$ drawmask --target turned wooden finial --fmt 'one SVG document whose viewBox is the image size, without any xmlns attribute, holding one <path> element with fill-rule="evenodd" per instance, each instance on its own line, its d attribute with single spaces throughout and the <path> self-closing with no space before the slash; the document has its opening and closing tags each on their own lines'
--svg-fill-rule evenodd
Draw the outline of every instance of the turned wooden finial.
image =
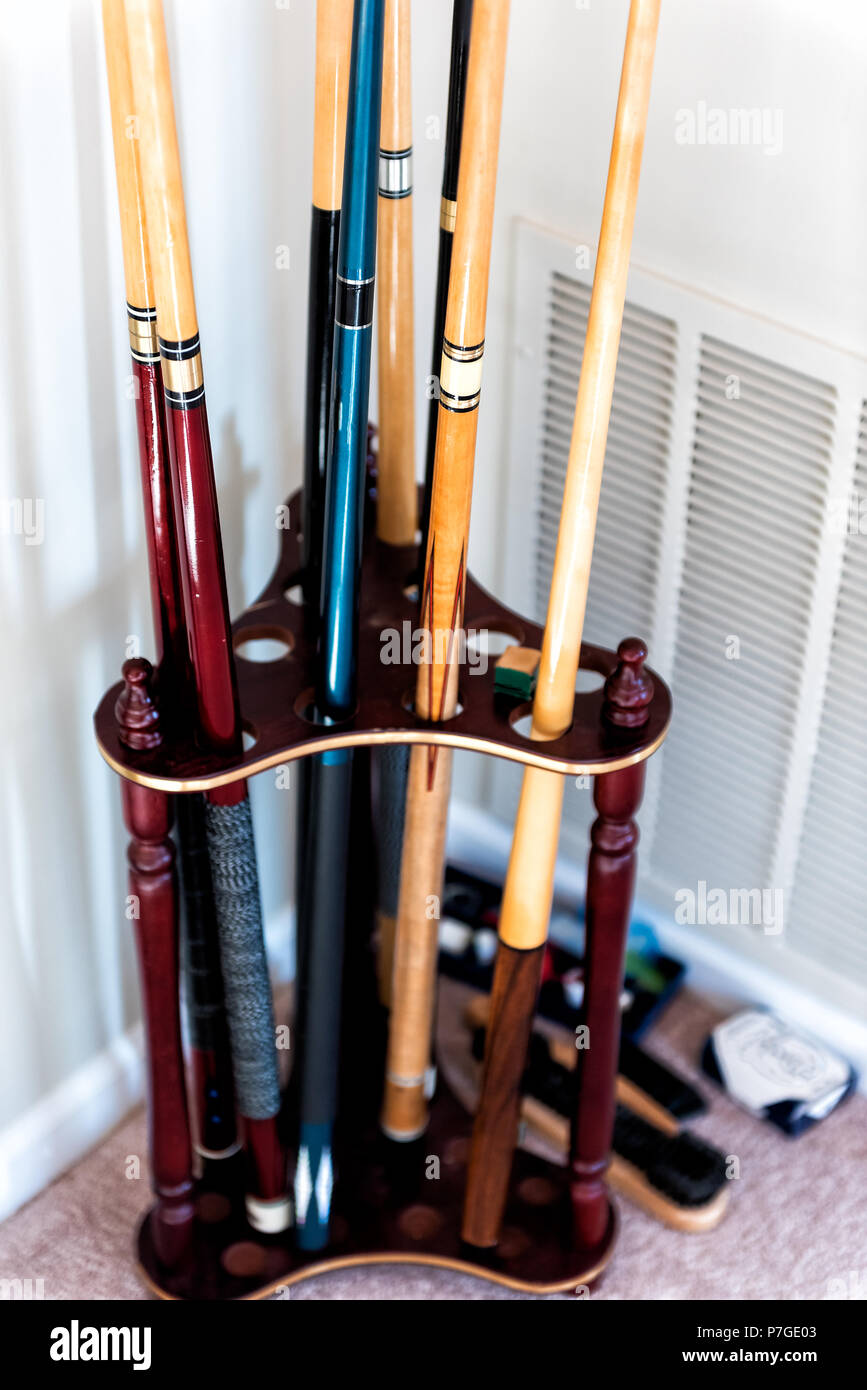
<svg viewBox="0 0 867 1390">
<path fill-rule="evenodd" d="M 646 644 L 640 638 L 630 637 L 622 640 L 618 647 L 618 663 L 605 685 L 604 717 L 612 724 L 626 728 L 636 728 L 646 723 L 654 693 L 654 685 L 651 678 L 643 669 L 648 654 Z"/>
<path fill-rule="evenodd" d="M 124 688 L 115 705 L 115 713 L 120 740 L 130 748 L 141 750 L 152 749 L 159 746 L 162 738 L 159 726 L 159 712 L 153 698 L 151 686 L 153 671 L 151 663 L 143 658 L 132 658 L 125 662 L 122 669 Z"/>
</svg>

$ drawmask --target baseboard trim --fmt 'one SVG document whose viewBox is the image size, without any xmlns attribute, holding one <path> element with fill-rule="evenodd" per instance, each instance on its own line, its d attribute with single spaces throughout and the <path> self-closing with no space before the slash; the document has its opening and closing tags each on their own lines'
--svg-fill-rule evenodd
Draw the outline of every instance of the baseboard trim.
<svg viewBox="0 0 867 1390">
<path fill-rule="evenodd" d="M 137 1024 L 0 1132 L 0 1222 L 12 1214 L 78 1161 L 107 1135 L 143 1097 L 144 1076 L 141 1024 Z"/>
<path fill-rule="evenodd" d="M 859 1088 L 867 1094 L 867 1022 L 812 994 L 784 974 L 694 929 L 676 924 L 672 916 L 644 897 L 636 903 L 637 914 L 652 926 L 663 948 L 689 966 L 689 984 L 732 1010 L 747 1003 L 764 1005 L 816 1035 L 847 1057 L 859 1073 Z M 450 809 L 447 847 L 450 860 L 466 868 L 501 879 L 506 872 L 512 836 L 512 826 L 468 803 L 455 800 Z M 556 892 L 567 901 L 583 902 L 585 887 L 585 867 L 563 857 L 557 861 Z"/>
</svg>

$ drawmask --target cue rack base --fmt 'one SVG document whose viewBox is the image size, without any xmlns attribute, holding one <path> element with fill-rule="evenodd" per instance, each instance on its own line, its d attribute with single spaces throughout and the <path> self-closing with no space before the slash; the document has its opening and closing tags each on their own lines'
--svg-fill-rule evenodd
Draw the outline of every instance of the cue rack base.
<svg viewBox="0 0 867 1390">
<path fill-rule="evenodd" d="M 197 1186 L 192 1237 L 185 1260 L 170 1271 L 161 1265 L 154 1249 L 149 1212 L 138 1233 L 139 1268 L 150 1290 L 160 1298 L 174 1300 L 255 1300 L 275 1296 L 291 1297 L 291 1287 L 309 1278 L 346 1268 L 382 1264 L 408 1264 L 450 1269 L 525 1293 L 582 1293 L 601 1274 L 613 1251 L 617 1221 L 611 1205 L 608 1233 L 598 1249 L 586 1255 L 568 1248 L 571 1225 L 568 1170 L 518 1148 L 516 1152 L 501 1242 L 488 1262 L 463 1248 L 459 1237 L 472 1119 L 441 1080 L 431 1108 L 428 1132 L 412 1145 L 394 1145 L 382 1138 L 374 1115 L 359 1143 L 358 1134 L 337 1158 L 331 1241 L 327 1251 L 301 1252 L 295 1248 L 292 1230 L 279 1237 L 258 1235 L 245 1220 L 243 1181 L 232 1197 L 201 1182 Z M 431 1157 L 439 1159 L 439 1179 L 425 1177 Z"/>
</svg>

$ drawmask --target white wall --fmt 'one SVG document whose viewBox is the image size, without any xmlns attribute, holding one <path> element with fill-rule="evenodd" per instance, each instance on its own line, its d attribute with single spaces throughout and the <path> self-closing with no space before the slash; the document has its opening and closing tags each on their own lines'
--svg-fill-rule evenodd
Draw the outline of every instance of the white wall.
<svg viewBox="0 0 867 1390">
<path fill-rule="evenodd" d="M 5 887 L 0 945 L 0 1128 L 112 1048 L 138 1015 L 129 925 L 123 918 L 124 870 L 117 786 L 94 750 L 89 716 L 101 692 L 117 675 L 130 634 L 149 652 L 150 638 L 132 402 L 126 398 L 127 351 L 113 171 L 97 0 L 19 0 L 0 20 L 0 296 L 6 329 L 0 341 L 0 498 L 44 498 L 45 542 L 28 547 L 21 536 L 0 535 L 0 638 L 5 658 L 0 721 L 0 872 Z M 867 351 L 867 166 L 860 153 L 867 122 L 867 12 L 857 0 L 705 0 L 664 0 L 634 251 L 634 260 L 857 351 Z M 271 570 L 273 503 L 300 480 L 312 108 L 313 0 L 167 0 L 206 379 L 233 608 L 251 600 Z M 520 213 L 594 244 L 599 221 L 625 24 L 626 0 L 513 0 L 471 554 L 479 579 L 496 589 L 506 562 L 497 545 L 501 513 L 512 217 Z M 417 363 L 421 457 L 447 79 L 449 6 L 415 3 Z M 698 104 L 781 109 L 784 147 L 775 157 L 753 148 L 685 148 L 674 140 L 676 110 Z M 286 963 L 292 856 L 290 800 L 263 777 L 254 789 L 263 886 L 280 965 Z M 276 269 L 275 248 L 290 247 L 290 270 Z M 459 786 L 472 789 L 480 771 L 464 768 Z"/>
</svg>

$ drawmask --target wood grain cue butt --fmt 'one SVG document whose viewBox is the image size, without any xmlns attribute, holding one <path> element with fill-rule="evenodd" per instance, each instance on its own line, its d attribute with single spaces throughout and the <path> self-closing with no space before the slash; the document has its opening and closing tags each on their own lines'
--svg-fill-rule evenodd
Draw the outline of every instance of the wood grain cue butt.
<svg viewBox="0 0 867 1390">
<path fill-rule="evenodd" d="M 459 674 L 454 636 L 462 628 L 473 472 L 481 377 L 509 10 L 504 0 L 475 0 L 459 174 L 458 208 L 444 334 L 436 448 L 420 620 L 431 636 L 431 660 L 418 668 L 415 709 L 422 718 L 445 721 L 457 710 Z M 445 749 L 421 746 L 412 748 L 402 855 L 386 1077 L 381 1123 L 386 1135 L 408 1139 L 424 1131 L 427 1113 L 423 1083 L 430 1063 L 431 1029 L 436 989 L 437 921 L 430 918 L 430 905 L 441 901 L 452 755 Z"/>
<path fill-rule="evenodd" d="M 497 1243 L 500 1219 L 505 1203 L 521 1107 L 520 1085 L 526 1059 L 528 1038 L 537 998 L 545 945 L 521 951 L 502 944 L 498 951 L 491 994 L 483 1070 L 482 1093 L 489 1098 L 489 1104 L 478 1112 L 470 1152 L 462 1234 L 467 1245 L 488 1249 Z"/>
<path fill-rule="evenodd" d="M 604 459 L 625 297 L 660 5 L 660 0 L 631 0 L 608 175 L 541 658 L 533 707 L 531 738 L 545 740 L 559 737 L 571 724 Z M 503 993 L 494 993 L 481 1095 L 475 1125 L 463 1231 L 468 1242 L 486 1247 L 497 1243 L 517 1129 L 518 1111 L 513 1099 L 523 1068 L 533 1018 L 515 1020 L 515 1035 L 504 1036 L 498 1015 Z M 508 968 L 499 958 L 517 950 L 539 958 L 547 935 L 565 782 L 558 774 L 529 767 L 524 775 L 500 916 L 500 948 L 494 978 Z"/>
<path fill-rule="evenodd" d="M 619 1102 L 659 1129 L 670 1135 L 676 1134 L 680 1128 L 678 1120 L 649 1095 L 624 1076 L 617 1075 L 616 1097 Z M 578 1056 L 574 1038 L 561 1028 L 545 1028 L 538 1030 L 547 1037 L 550 1055 L 553 1062 L 571 1071 L 576 1069 Z M 466 1021 L 471 1028 L 487 1027 L 490 1011 L 489 996 L 478 994 L 469 1002 L 465 1011 Z"/>
<path fill-rule="evenodd" d="M 418 519 L 415 455 L 411 66 L 411 8 L 409 0 L 385 0 L 377 239 L 377 296 L 376 301 L 379 392 L 376 529 L 378 540 L 390 545 L 411 546 L 415 541 Z M 391 878 L 399 867 L 409 748 L 400 750 L 402 780 L 393 773 L 381 780 L 380 832 L 383 836 L 381 855 L 384 877 Z M 378 995 L 385 1008 L 391 1005 L 397 920 L 392 898 L 392 911 L 376 911 Z M 385 822 L 392 832 L 385 840 Z M 384 769 L 388 753 L 380 759 Z"/>
<path fill-rule="evenodd" d="M 397 923 L 395 932 L 391 995 L 392 999 L 381 1122 L 384 1133 L 394 1139 L 407 1141 L 421 1134 L 427 1125 L 426 1081 L 430 1064 L 437 977 L 439 911 L 453 752 L 449 749 L 438 749 L 433 784 L 429 785 L 429 748 L 422 745 L 411 750 L 409 766 Z"/>
</svg>

